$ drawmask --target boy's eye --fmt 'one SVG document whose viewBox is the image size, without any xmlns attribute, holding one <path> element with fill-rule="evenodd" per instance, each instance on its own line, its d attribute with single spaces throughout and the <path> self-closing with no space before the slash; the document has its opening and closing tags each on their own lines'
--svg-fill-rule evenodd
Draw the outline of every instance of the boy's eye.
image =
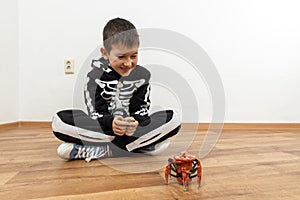
<svg viewBox="0 0 300 200">
<path fill-rule="evenodd" d="M 121 56 L 117 56 L 119 60 L 120 59 L 124 59 L 126 57 L 123 55 L 119 55 Z M 135 59 L 137 56 L 138 55 L 134 55 L 130 56 L 131 59 Z"/>
</svg>

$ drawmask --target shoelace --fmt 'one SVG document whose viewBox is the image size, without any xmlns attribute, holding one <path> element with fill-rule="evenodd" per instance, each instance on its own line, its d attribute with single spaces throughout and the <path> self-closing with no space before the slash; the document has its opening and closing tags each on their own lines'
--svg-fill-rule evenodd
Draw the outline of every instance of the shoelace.
<svg viewBox="0 0 300 200">
<path fill-rule="evenodd" d="M 105 157 L 106 153 L 108 158 L 109 154 L 109 146 L 103 147 L 104 146 L 98 147 L 93 147 L 79 146 L 78 149 L 78 151 L 75 157 L 76 158 L 85 158 L 86 163 L 87 162 L 89 162 L 93 159 L 97 159 L 101 157 Z"/>
</svg>

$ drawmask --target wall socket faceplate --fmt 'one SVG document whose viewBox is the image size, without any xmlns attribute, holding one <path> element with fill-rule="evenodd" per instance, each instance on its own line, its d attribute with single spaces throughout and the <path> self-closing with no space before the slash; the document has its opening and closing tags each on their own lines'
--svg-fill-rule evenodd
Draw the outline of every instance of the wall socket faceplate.
<svg viewBox="0 0 300 200">
<path fill-rule="evenodd" d="M 65 74 L 74 74 L 74 60 L 72 59 L 64 59 L 64 68 Z"/>
</svg>

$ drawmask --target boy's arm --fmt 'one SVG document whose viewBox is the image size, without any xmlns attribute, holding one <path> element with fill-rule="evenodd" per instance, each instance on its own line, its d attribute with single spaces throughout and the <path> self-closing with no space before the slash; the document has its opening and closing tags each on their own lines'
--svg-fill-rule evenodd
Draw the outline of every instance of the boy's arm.
<svg viewBox="0 0 300 200">
<path fill-rule="evenodd" d="M 135 117 L 133 118 L 139 122 L 139 123 L 143 121 L 144 119 L 148 117 L 150 105 L 151 103 L 149 96 L 150 96 L 150 92 L 151 88 L 149 82 L 148 83 L 143 85 L 139 88 L 138 89 L 133 96 L 130 101 L 129 112 L 130 110 L 130 116 Z"/>
<path fill-rule="evenodd" d="M 84 94 L 85 98 L 85 102 L 87 107 L 88 113 L 89 114 L 91 118 L 96 119 L 98 120 L 102 128 L 106 130 L 112 130 L 112 125 L 113 117 L 108 110 L 108 107 L 105 100 L 102 98 L 100 89 L 101 90 L 100 86 L 96 83 L 95 79 L 95 75 L 96 73 L 99 69 L 98 68 L 94 68 L 88 75 L 88 81 L 86 85 Z"/>
</svg>

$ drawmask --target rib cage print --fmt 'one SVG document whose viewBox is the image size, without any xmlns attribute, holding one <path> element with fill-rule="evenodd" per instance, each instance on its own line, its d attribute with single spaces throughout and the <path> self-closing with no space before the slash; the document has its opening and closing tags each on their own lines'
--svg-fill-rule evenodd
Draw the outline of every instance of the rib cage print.
<svg viewBox="0 0 300 200">
<path fill-rule="evenodd" d="M 104 100 L 106 100 L 108 107 L 109 112 L 112 114 L 118 109 L 124 109 L 129 115 L 129 108 L 130 100 L 136 90 L 145 83 L 145 79 L 141 79 L 133 81 L 125 80 L 119 79 L 121 80 L 104 81 L 96 78 L 95 82 L 99 85 L 102 90 L 101 95 Z"/>
</svg>

